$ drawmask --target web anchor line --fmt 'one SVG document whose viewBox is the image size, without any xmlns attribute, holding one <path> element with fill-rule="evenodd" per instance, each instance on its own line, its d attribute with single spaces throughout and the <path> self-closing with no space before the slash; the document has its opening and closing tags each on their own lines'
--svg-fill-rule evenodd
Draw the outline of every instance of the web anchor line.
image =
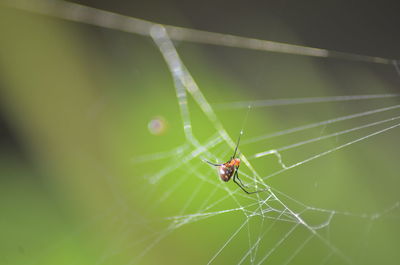
<svg viewBox="0 0 400 265">
<path fill-rule="evenodd" d="M 169 25 L 163 25 L 169 36 L 173 40 L 237 48 L 289 54 L 323 58 L 334 58 L 352 61 L 390 65 L 398 59 L 393 59 L 376 56 L 364 55 L 299 45 L 239 36 L 230 34 L 226 34 Z M 67 20 L 120 31 L 147 36 L 151 36 L 150 32 L 152 27 L 159 24 L 151 21 L 128 16 L 83 5 L 62 0 L 4 0 L 5 4 L 9 6 L 17 9 Z"/>
</svg>

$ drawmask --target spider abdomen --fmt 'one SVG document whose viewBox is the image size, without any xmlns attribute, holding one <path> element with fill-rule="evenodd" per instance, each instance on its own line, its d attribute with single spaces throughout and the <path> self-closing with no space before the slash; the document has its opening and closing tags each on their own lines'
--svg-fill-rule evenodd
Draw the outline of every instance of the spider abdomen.
<svg viewBox="0 0 400 265">
<path fill-rule="evenodd" d="M 219 168 L 218 172 L 220 177 L 222 181 L 227 182 L 230 180 L 233 175 L 234 171 L 235 171 L 235 167 L 233 166 L 221 165 Z"/>
</svg>

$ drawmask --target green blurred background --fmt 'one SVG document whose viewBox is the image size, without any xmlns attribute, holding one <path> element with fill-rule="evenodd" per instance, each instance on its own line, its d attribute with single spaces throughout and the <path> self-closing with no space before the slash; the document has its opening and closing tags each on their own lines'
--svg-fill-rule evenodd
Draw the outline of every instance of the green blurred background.
<svg viewBox="0 0 400 265">
<path fill-rule="evenodd" d="M 375 264 L 398 264 L 400 259 L 399 198 L 399 128 L 394 129 L 270 178 L 266 183 L 278 191 L 277 196 L 292 210 L 299 213 L 311 225 L 328 224 L 318 231 L 320 239 L 300 224 L 290 233 L 294 223 L 276 219 L 280 214 L 256 212 L 258 201 L 266 198 L 267 194 L 251 197 L 242 196 L 233 183 L 221 183 L 215 173 L 197 157 L 187 162 L 182 162 L 194 149 L 186 144 L 174 86 L 167 66 L 153 41 L 149 38 L 19 11 L 0 5 L 1 160 L 0 168 L 0 264 L 207 264 L 215 254 L 214 264 L 238 264 L 249 249 L 253 252 L 242 264 Z M 350 4 L 345 1 L 299 3 L 292 1 L 266 1 L 262 3 L 163 1 L 80 1 L 88 5 L 156 22 L 225 33 L 390 58 L 400 58 L 400 42 L 396 20 L 399 9 L 389 4 Z M 178 52 L 212 107 L 225 102 L 267 99 L 398 93 L 400 78 L 392 66 L 367 64 L 333 59 L 318 59 L 180 42 L 175 42 Z M 321 103 L 251 109 L 242 141 L 257 136 L 328 119 L 399 104 L 398 97 L 348 102 Z M 240 146 L 245 156 L 396 116 L 399 110 L 387 112 Z M 388 123 L 281 153 L 285 162 L 289 165 L 394 124 Z M 188 98 L 194 135 L 204 144 L 217 133 L 194 100 Z M 230 136 L 236 139 L 247 109 L 216 109 L 216 113 Z M 167 217 L 227 210 L 256 203 L 246 214 L 258 214 L 251 218 L 238 211 L 187 220 L 187 224 L 179 226 Z M 261 177 L 281 169 L 274 156 L 250 161 Z M 222 161 L 227 160 L 233 151 L 224 142 L 208 151 Z M 148 123 L 158 117 L 167 127 L 159 134 L 150 133 Z M 166 159 L 147 158 L 143 155 L 172 151 L 181 146 L 183 151 Z M 251 171 L 244 167 L 242 179 L 251 183 Z M 153 184 L 148 179 L 166 171 L 160 181 Z M 305 211 L 307 205 L 328 211 Z M 271 200 L 269 206 L 284 211 L 280 205 Z M 229 196 L 220 186 L 236 192 Z M 331 209 L 341 212 L 330 217 Z"/>
</svg>

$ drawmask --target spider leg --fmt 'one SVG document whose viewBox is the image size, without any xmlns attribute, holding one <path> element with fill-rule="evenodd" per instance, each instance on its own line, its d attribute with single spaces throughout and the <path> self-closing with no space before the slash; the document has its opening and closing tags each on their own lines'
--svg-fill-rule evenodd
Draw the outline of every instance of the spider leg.
<svg viewBox="0 0 400 265">
<path fill-rule="evenodd" d="M 221 166 L 224 164 L 216 164 L 204 159 L 203 160 L 203 161 L 211 165 L 216 166 Z"/>
<path fill-rule="evenodd" d="M 239 165 L 236 169 L 234 179 L 236 175 L 236 179 L 239 180 L 240 184 L 244 187 L 248 187 L 247 186 L 243 184 L 243 183 L 239 177 L 238 173 L 239 167 Z"/>
<path fill-rule="evenodd" d="M 231 157 L 234 158 L 235 157 L 237 152 L 240 141 L 241 136 L 242 134 L 242 130 L 241 133 L 239 135 L 236 146 L 234 152 L 233 156 Z"/>
<path fill-rule="evenodd" d="M 240 183 L 236 181 L 237 170 L 234 174 L 233 179 L 234 183 L 238 185 L 245 193 L 250 194 L 252 193 L 250 192 L 249 192 L 243 187 L 239 184 Z"/>
<path fill-rule="evenodd" d="M 270 188 L 259 190 L 258 190 L 251 192 L 247 191 L 243 186 L 245 186 L 241 181 L 238 176 L 238 170 L 236 170 L 234 174 L 233 179 L 234 183 L 238 185 L 245 193 L 249 194 L 253 194 L 261 192 L 268 191 L 269 189 Z M 242 185 L 238 184 L 240 183 L 235 180 L 238 179 Z"/>
</svg>

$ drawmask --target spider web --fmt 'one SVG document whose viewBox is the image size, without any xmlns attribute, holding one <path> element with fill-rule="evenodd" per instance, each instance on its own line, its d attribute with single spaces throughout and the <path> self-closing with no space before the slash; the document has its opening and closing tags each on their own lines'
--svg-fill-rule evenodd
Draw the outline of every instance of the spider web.
<svg viewBox="0 0 400 265">
<path fill-rule="evenodd" d="M 168 239 L 182 232 L 185 238 L 195 245 L 209 244 L 209 253 L 202 253 L 196 263 L 203 264 L 298 264 L 307 262 L 313 264 L 362 264 L 372 257 L 371 262 L 379 261 L 385 254 L 365 253 L 382 239 L 373 232 L 374 228 L 381 233 L 386 222 L 398 222 L 400 201 L 396 198 L 377 211 L 366 211 L 340 210 L 348 207 L 329 208 L 313 206 L 325 204 L 308 199 L 297 199 L 305 194 L 290 188 L 286 192 L 287 182 L 299 184 L 298 176 L 303 176 L 302 169 L 324 178 L 325 170 L 331 170 L 326 157 L 361 145 L 372 139 L 395 134 L 400 126 L 400 120 L 398 98 L 400 94 L 388 93 L 295 98 L 218 102 L 212 104 L 194 79 L 172 40 L 209 44 L 331 59 L 336 58 L 367 63 L 373 63 L 398 67 L 395 60 L 266 41 L 163 25 L 62 1 L 28 1 L 19 3 L 19 8 L 56 17 L 151 37 L 159 50 L 173 79 L 185 140 L 181 145 L 167 151 L 135 157 L 134 162 L 136 166 L 154 164 L 146 177 L 146 182 L 149 187 L 146 209 L 149 213 L 156 212 L 159 216 L 152 221 L 142 220 L 146 227 L 151 226 L 132 243 L 126 244 L 115 243 L 116 247 L 105 250 L 97 264 L 101 264 L 120 251 L 133 249 L 137 252 L 128 264 L 146 263 L 146 257 L 157 254 L 164 248 L 173 255 L 180 256 L 179 249 L 168 247 Z M 332 117 L 317 121 L 254 136 L 248 137 L 252 129 L 251 122 L 237 131 L 230 131 L 216 112 L 237 111 L 240 121 L 250 106 L 250 120 L 258 111 L 274 107 L 290 108 L 306 105 L 315 111 L 314 104 L 343 104 L 363 101 L 372 102 L 365 110 Z M 224 163 L 234 150 L 239 130 L 243 134 L 240 175 L 249 190 L 266 189 L 262 193 L 248 195 L 232 184 L 228 185 L 219 182 L 214 167 L 201 162 L 201 158 Z M 214 134 L 199 138 L 194 131 L 197 115 L 191 115 L 196 106 L 207 121 Z M 342 203 L 351 203 L 352 198 L 341 198 L 341 190 L 337 190 L 337 195 Z M 208 235 L 197 231 L 197 227 L 205 227 L 211 231 Z M 274 138 L 283 138 L 282 145 L 272 146 Z M 176 204 L 172 211 L 161 209 L 172 203 Z M 124 242 L 125 229 L 121 230 L 121 242 Z M 371 152 L 384 155 L 384 149 Z M 365 199 L 364 204 L 370 203 L 372 199 Z M 194 180 L 195 185 L 190 185 L 189 181 Z M 310 145 L 311 149 L 301 149 Z M 393 246 L 388 246 L 390 254 Z M 303 182 L 311 182 L 310 178 Z"/>
</svg>

